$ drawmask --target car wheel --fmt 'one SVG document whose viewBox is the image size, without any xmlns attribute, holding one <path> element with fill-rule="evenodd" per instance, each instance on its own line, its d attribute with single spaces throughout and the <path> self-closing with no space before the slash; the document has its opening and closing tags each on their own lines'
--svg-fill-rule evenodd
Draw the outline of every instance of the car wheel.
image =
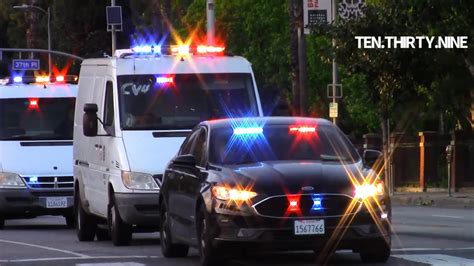
<svg viewBox="0 0 474 266">
<path fill-rule="evenodd" d="M 362 261 L 368 263 L 382 263 L 387 261 L 390 256 L 391 253 L 390 242 L 388 243 L 383 239 L 381 239 L 370 243 L 370 250 L 361 250 L 359 254 Z"/>
<path fill-rule="evenodd" d="M 109 204 L 108 213 L 108 224 L 111 237 L 114 246 L 125 246 L 130 244 L 132 237 L 132 226 L 126 223 L 122 220 L 119 212 L 114 200 Z"/>
<path fill-rule="evenodd" d="M 0 214 L 0 230 L 4 228 L 5 222 L 5 221 L 4 217 Z"/>
<path fill-rule="evenodd" d="M 76 192 L 75 199 L 74 210 L 76 218 L 76 228 L 77 234 L 79 241 L 93 241 L 94 239 L 97 226 L 96 218 L 91 215 L 86 213 L 82 205 L 80 198 L 79 192 Z"/>
<path fill-rule="evenodd" d="M 211 227 L 209 221 L 209 217 L 207 212 L 204 206 L 201 206 L 197 221 L 198 231 L 197 229 L 198 237 L 198 248 L 200 255 L 200 259 L 201 265 L 205 266 L 216 265 L 220 265 L 224 264 L 223 258 L 217 253 L 215 248 L 212 244 L 212 236 L 210 232 Z"/>
<path fill-rule="evenodd" d="M 75 228 L 76 222 L 74 214 L 68 214 L 64 216 L 64 217 L 66 221 L 67 227 L 71 228 Z"/>
<path fill-rule="evenodd" d="M 189 250 L 189 246 L 181 244 L 172 244 L 172 238 L 168 213 L 164 204 L 162 204 L 160 214 L 161 225 L 160 228 L 160 243 L 163 256 L 168 258 L 177 257 L 186 257 Z"/>
<path fill-rule="evenodd" d="M 111 239 L 109 231 L 107 229 L 97 228 L 96 233 L 96 237 L 98 241 L 107 241 Z"/>
</svg>

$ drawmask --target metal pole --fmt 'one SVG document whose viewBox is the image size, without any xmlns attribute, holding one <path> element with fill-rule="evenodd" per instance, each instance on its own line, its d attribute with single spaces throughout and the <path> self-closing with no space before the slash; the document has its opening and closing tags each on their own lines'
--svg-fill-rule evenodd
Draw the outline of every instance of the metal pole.
<svg viewBox="0 0 474 266">
<path fill-rule="evenodd" d="M 334 53 L 332 63 L 332 102 L 336 104 L 336 93 L 337 75 L 337 69 L 336 56 L 334 51 Z M 333 0 L 332 3 L 332 17 L 334 22 L 336 22 L 337 14 L 336 10 L 337 6 L 337 0 Z M 336 41 L 333 37 L 332 42 L 332 46 L 334 50 L 336 46 Z M 336 117 L 333 117 L 333 124 L 336 124 Z"/>
<path fill-rule="evenodd" d="M 299 77 L 300 99 L 300 105 L 299 116 L 306 116 L 307 111 L 307 86 L 306 82 L 307 76 L 307 61 L 306 46 L 304 33 L 304 29 L 301 25 L 298 28 L 298 51 L 299 73 Z"/>
<path fill-rule="evenodd" d="M 449 160 L 448 163 L 447 167 L 448 173 L 448 196 L 451 197 L 452 197 L 451 188 L 451 163 Z"/>
<path fill-rule="evenodd" d="M 208 44 L 210 45 L 214 45 L 215 31 L 215 0 L 207 0 L 206 12 L 207 18 L 207 36 Z"/>
<path fill-rule="evenodd" d="M 111 50 L 112 53 L 110 54 L 113 56 L 115 55 L 116 45 L 116 38 L 115 25 L 110 26 L 112 27 L 111 36 L 112 36 L 111 45 L 112 45 Z M 111 6 L 115 6 L 115 0 L 111 0 Z"/>
<path fill-rule="evenodd" d="M 49 6 L 47 10 L 48 30 L 48 51 L 51 51 L 51 40 L 50 23 L 50 8 Z M 52 64 L 51 57 L 51 53 L 48 53 L 48 76 L 50 76 L 52 71 L 51 72 Z"/>
</svg>

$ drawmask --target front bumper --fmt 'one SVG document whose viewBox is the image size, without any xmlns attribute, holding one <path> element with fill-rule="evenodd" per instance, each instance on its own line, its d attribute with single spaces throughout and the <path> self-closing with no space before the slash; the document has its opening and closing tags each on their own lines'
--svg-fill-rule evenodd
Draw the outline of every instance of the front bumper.
<svg viewBox="0 0 474 266">
<path fill-rule="evenodd" d="M 51 190 L 35 190 L 27 188 L 23 188 L 21 189 L 0 189 L 0 215 L 7 219 L 32 218 L 42 215 L 72 215 L 73 211 L 73 189 Z M 66 200 L 66 208 L 47 208 L 47 198 L 60 198 Z"/>
<path fill-rule="evenodd" d="M 342 216 L 337 217 L 285 218 L 274 218 L 262 217 L 257 215 L 251 216 L 240 216 L 220 214 L 214 213 L 212 221 L 214 224 L 215 231 L 213 232 L 215 245 L 223 247 L 228 246 L 238 246 L 243 249 L 256 250 L 321 250 L 328 246 L 328 244 L 334 245 L 333 249 L 351 249 L 355 251 L 361 250 L 368 246 L 375 241 L 385 240 L 390 242 L 390 210 L 388 210 L 387 218 L 381 218 L 382 212 L 377 212 L 376 216 L 380 225 L 378 227 L 371 215 L 365 209 L 361 209 L 358 213 L 348 216 L 346 221 Z M 295 235 L 294 230 L 294 220 L 324 220 L 325 228 L 325 233 L 320 235 Z"/>
<path fill-rule="evenodd" d="M 142 193 L 144 194 L 136 193 L 115 193 L 115 201 L 120 214 L 121 218 L 125 223 L 135 225 L 138 227 L 142 227 L 159 228 L 159 193 Z"/>
</svg>

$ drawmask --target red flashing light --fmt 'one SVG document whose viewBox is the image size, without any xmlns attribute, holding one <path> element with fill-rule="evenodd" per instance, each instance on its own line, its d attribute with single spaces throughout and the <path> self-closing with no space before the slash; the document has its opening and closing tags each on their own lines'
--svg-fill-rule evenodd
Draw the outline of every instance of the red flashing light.
<svg viewBox="0 0 474 266">
<path fill-rule="evenodd" d="M 293 125 L 289 127 L 289 132 L 294 133 L 315 133 L 316 131 L 316 127 L 314 126 L 303 126 Z"/>
<path fill-rule="evenodd" d="M 38 99 L 29 99 L 29 104 L 28 108 L 31 109 L 37 109 L 39 108 Z"/>
<path fill-rule="evenodd" d="M 288 201 L 288 206 L 287 211 L 292 213 L 296 212 L 298 213 L 300 212 L 300 208 L 299 203 L 300 205 L 299 199 L 300 201 L 300 195 L 287 195 Z"/>
<path fill-rule="evenodd" d="M 60 75 L 58 76 L 56 76 L 56 82 L 64 82 L 65 79 L 64 76 Z"/>
</svg>

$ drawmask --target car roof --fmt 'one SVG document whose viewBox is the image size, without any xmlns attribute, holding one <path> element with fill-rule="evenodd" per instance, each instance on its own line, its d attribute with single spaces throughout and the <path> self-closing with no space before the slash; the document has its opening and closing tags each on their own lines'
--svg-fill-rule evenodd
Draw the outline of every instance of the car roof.
<svg viewBox="0 0 474 266">
<path fill-rule="evenodd" d="M 38 84 L 18 84 L 0 85 L 0 99 L 25 98 L 43 98 L 76 97 L 78 88 L 78 84 L 69 84 L 65 83 L 53 84 Z"/>
<path fill-rule="evenodd" d="M 270 125 L 281 125 L 304 124 L 314 124 L 321 125 L 332 126 L 332 123 L 325 119 L 321 118 L 301 117 L 296 116 L 292 117 L 257 117 L 235 118 L 219 119 L 215 120 L 205 121 L 201 122 L 200 125 L 204 125 L 210 128 L 218 128 L 229 127 L 237 125 L 241 126 Z"/>
</svg>

